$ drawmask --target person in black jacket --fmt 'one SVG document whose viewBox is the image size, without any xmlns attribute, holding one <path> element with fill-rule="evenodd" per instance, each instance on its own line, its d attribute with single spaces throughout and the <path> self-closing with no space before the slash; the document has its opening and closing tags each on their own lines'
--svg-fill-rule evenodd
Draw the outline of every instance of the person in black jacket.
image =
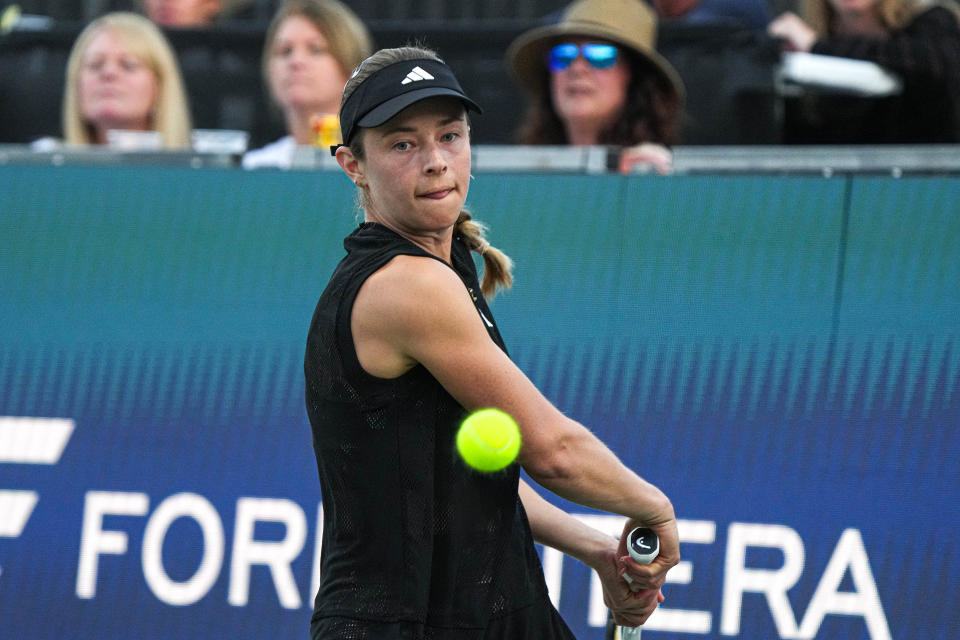
<svg viewBox="0 0 960 640">
<path fill-rule="evenodd" d="M 816 144 L 845 143 L 886 144 L 960 143 L 960 14 L 954 4 L 919 5 L 915 0 L 806 0 L 801 9 L 802 18 L 792 13 L 783 14 L 769 25 L 768 33 L 783 39 L 787 49 L 870 61 L 899 75 L 904 86 L 898 95 L 879 97 L 810 93 L 788 103 L 785 142 Z"/>
<path fill-rule="evenodd" d="M 324 515 L 320 583 L 311 624 L 313 639 L 571 639 L 573 635 L 549 600 L 534 540 L 568 553 L 597 570 L 606 602 L 620 624 L 641 625 L 659 604 L 667 570 L 679 561 L 677 524 L 671 502 L 661 491 L 632 472 L 584 426 L 566 417 L 543 396 L 511 360 L 485 298 L 512 282 L 510 259 L 487 242 L 482 227 L 463 210 L 470 183 L 471 153 L 467 112 L 480 110 L 464 93 L 449 67 L 430 50 L 407 47 L 381 50 L 361 63 L 345 86 L 340 115 L 343 144 L 332 149 L 340 166 L 356 186 L 365 221 L 343 242 L 347 251 L 320 297 L 309 330 L 305 358 L 306 400 L 322 492 Z M 588 526 L 548 502 L 521 478 L 516 463 L 497 473 L 478 473 L 459 459 L 453 446 L 458 426 L 471 411 L 495 406 L 516 418 L 523 440 L 518 462 L 536 483 L 564 498 L 626 517 L 624 533 L 641 524 L 653 528 L 661 540 L 661 554 L 648 566 L 632 562 L 622 541 Z M 472 251 L 483 257 L 485 274 L 479 283 Z M 626 574 L 640 591 L 627 588 Z"/>
</svg>

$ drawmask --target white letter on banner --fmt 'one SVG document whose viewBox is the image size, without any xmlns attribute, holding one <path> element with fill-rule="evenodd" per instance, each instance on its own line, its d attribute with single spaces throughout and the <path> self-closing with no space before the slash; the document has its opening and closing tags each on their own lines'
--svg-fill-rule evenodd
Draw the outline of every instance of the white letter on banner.
<svg viewBox="0 0 960 640">
<path fill-rule="evenodd" d="M 317 518 L 317 526 L 315 536 L 315 544 L 312 575 L 311 586 L 311 594 L 310 604 L 314 604 L 319 589 L 321 574 L 322 534 L 323 535 L 324 514 L 322 502 L 318 503 Z"/>
<path fill-rule="evenodd" d="M 812 598 L 802 622 L 799 637 L 807 639 L 814 638 L 826 614 L 863 616 L 870 636 L 873 640 L 889 640 L 891 635 L 860 532 L 855 529 L 847 529 L 843 533 Z M 841 592 L 837 591 L 848 567 L 856 592 Z"/>
<path fill-rule="evenodd" d="M 64 449 L 76 426 L 73 419 L 0 416 L 0 462 L 5 463 L 38 464 L 56 465 L 61 457 Z"/>
<path fill-rule="evenodd" d="M 796 621 L 786 593 L 797 581 L 802 573 L 805 555 L 802 540 L 794 530 L 786 526 L 738 523 L 732 523 L 729 528 L 725 566 L 725 574 L 721 621 L 721 633 L 725 635 L 739 635 L 743 592 L 764 593 L 781 638 L 796 638 L 798 633 Z M 784 553 L 784 566 L 777 570 L 747 569 L 745 564 L 747 546 L 778 548 Z"/>
<path fill-rule="evenodd" d="M 0 537 L 18 538 L 21 534 L 38 501 L 38 495 L 36 491 L 6 490 L 0 489 Z"/>
<path fill-rule="evenodd" d="M 288 499 L 242 498 L 238 499 L 228 601 L 233 606 L 244 606 L 248 603 L 250 564 L 263 564 L 269 566 L 282 607 L 295 610 L 301 606 L 301 600 L 289 565 L 302 551 L 306 536 L 306 518 L 300 507 Z M 256 521 L 282 522 L 286 528 L 286 535 L 282 541 L 263 542 L 253 540 Z"/>
<path fill-rule="evenodd" d="M 693 610 L 658 607 L 644 625 L 645 629 L 680 632 L 705 635 L 710 633 L 712 622 L 712 615 L 709 611 Z M 715 540 L 716 522 L 677 519 L 679 543 L 713 544 Z M 667 573 L 666 583 L 688 584 L 692 581 L 693 564 L 688 561 L 682 560 Z"/>
<path fill-rule="evenodd" d="M 144 516 L 149 508 L 149 497 L 143 493 L 105 492 L 89 491 L 85 495 L 85 500 L 76 588 L 78 598 L 89 599 L 95 597 L 98 568 L 98 560 L 100 553 L 121 555 L 127 552 L 128 540 L 126 533 L 118 531 L 103 531 L 103 515 Z"/>
<path fill-rule="evenodd" d="M 554 607 L 559 607 L 560 594 L 562 589 L 563 553 L 557 549 L 547 546 L 543 546 L 541 556 L 541 561 L 546 585 L 547 585 L 549 598 Z M 592 603 L 594 598 L 590 598 Z"/>
<path fill-rule="evenodd" d="M 142 560 L 144 576 L 149 587 L 160 600 L 171 605 L 180 606 L 193 604 L 205 595 L 216 581 L 222 566 L 224 551 L 224 533 L 220 518 L 214 507 L 204 497 L 191 493 L 180 493 L 169 497 L 160 504 L 150 517 L 145 530 L 142 551 Z M 163 545 L 168 529 L 174 521 L 182 517 L 190 517 L 200 525 L 203 537 L 203 555 L 198 569 L 191 578 L 183 582 L 178 582 L 171 579 L 164 569 L 162 558 Z"/>
</svg>

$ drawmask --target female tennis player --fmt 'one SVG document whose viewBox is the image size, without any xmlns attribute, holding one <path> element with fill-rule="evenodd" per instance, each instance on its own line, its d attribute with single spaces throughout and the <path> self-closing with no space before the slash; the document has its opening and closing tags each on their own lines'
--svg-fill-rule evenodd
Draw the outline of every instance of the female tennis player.
<svg viewBox="0 0 960 640">
<path fill-rule="evenodd" d="M 417 638 L 470 639 L 566 639 L 574 637 L 549 600 L 534 539 L 576 557 L 599 572 L 606 602 L 621 625 L 640 625 L 658 605 L 667 570 L 679 561 L 677 530 L 672 504 L 661 491 L 629 470 L 590 431 L 552 406 L 510 359 L 485 298 L 511 283 L 510 259 L 487 243 L 482 228 L 463 210 L 470 181 L 471 157 L 467 112 L 481 110 L 462 90 L 450 68 L 430 50 L 406 47 L 379 51 L 362 63 L 345 85 L 340 115 L 344 144 L 334 150 L 339 165 L 356 185 L 365 220 L 344 242 L 346 253 L 321 296 L 311 324 L 305 358 L 306 394 L 324 506 L 321 579 L 310 630 L 313 639 Z M 640 524 L 653 528 L 661 540 L 661 554 L 651 565 L 635 564 L 617 539 L 590 528 L 549 503 L 520 478 L 517 464 L 490 475 L 471 470 L 455 455 L 454 436 L 465 415 L 482 407 L 498 407 L 516 418 L 524 441 L 518 461 L 538 485 L 576 503 L 628 517 L 625 532 Z M 484 257 L 483 285 L 479 284 L 471 249 Z M 621 577 L 625 571 L 642 590 L 634 594 Z"/>
</svg>

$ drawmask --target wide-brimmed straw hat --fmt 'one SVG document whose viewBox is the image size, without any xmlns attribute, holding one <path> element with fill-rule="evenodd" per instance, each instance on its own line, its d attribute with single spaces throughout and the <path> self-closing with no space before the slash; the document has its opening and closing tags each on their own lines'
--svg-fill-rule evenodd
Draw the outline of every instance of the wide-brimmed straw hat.
<svg viewBox="0 0 960 640">
<path fill-rule="evenodd" d="M 665 88 L 672 91 L 681 103 L 686 96 L 682 80 L 671 64 L 656 51 L 657 20 L 653 11 L 641 0 L 577 0 L 565 9 L 559 22 L 527 31 L 516 38 L 507 50 L 506 58 L 511 71 L 521 87 L 532 92 L 539 91 L 544 80 L 549 48 L 563 39 L 579 36 L 596 38 L 609 41 L 632 51 L 662 78 Z"/>
</svg>

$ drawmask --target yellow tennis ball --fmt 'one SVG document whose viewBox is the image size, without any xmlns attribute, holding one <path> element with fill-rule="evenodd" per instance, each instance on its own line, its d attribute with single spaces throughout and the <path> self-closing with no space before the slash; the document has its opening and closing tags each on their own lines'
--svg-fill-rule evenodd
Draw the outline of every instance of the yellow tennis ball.
<svg viewBox="0 0 960 640">
<path fill-rule="evenodd" d="M 456 438 L 456 448 L 463 459 L 470 467 L 483 472 L 494 472 L 505 468 L 515 460 L 519 452 L 521 444 L 521 436 L 515 420 L 507 413 L 495 408 L 479 409 L 467 417 L 461 425 Z"/>
</svg>

